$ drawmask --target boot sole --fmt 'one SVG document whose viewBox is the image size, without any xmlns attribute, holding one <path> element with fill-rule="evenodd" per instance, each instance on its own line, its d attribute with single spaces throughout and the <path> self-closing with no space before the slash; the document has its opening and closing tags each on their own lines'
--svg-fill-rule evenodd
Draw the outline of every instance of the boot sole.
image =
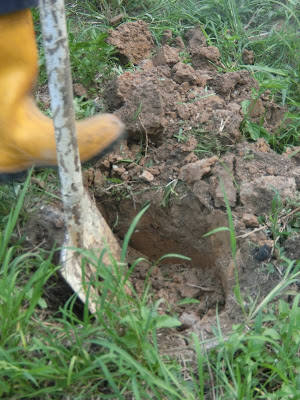
<svg viewBox="0 0 300 400">
<path fill-rule="evenodd" d="M 27 176 L 27 172 L 30 167 L 29 168 L 22 171 L 20 171 L 9 173 L 0 173 L 0 184 L 7 184 L 14 181 L 23 181 Z M 110 152 L 116 144 L 122 140 L 127 136 L 126 131 L 124 131 L 121 135 L 108 146 L 96 155 L 90 159 L 82 163 L 82 166 L 87 165 L 85 164 L 96 162 L 106 154 Z M 35 170 L 38 170 L 42 168 L 50 168 L 55 170 L 59 170 L 57 166 L 49 165 L 44 164 L 46 165 L 41 165 L 37 167 L 35 167 Z"/>
</svg>

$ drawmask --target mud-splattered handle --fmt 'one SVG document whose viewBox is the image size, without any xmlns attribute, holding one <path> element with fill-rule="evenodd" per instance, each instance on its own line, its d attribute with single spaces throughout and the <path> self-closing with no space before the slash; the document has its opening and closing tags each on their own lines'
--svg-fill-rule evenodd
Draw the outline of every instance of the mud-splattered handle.
<svg viewBox="0 0 300 400">
<path fill-rule="evenodd" d="M 77 247 L 81 247 L 80 236 L 80 218 L 82 218 L 82 200 L 84 191 L 79 154 L 77 143 L 73 97 L 72 80 L 70 68 L 69 50 L 67 32 L 64 0 L 39 0 L 41 22 L 48 77 L 48 81 L 55 131 L 57 150 L 57 155 L 66 222 L 69 235 L 69 239 L 73 246 Z"/>
</svg>

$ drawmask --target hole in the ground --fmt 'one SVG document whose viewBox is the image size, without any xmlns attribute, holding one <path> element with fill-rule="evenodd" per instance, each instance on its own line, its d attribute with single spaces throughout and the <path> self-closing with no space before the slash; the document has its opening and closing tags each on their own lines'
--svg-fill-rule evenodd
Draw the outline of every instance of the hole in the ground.
<svg viewBox="0 0 300 400">
<path fill-rule="evenodd" d="M 163 298 L 165 301 L 162 306 L 165 311 L 175 311 L 179 316 L 187 312 L 200 319 L 205 315 L 214 315 L 218 304 L 218 312 L 225 308 L 228 286 L 227 268 L 230 263 L 230 245 L 227 231 L 203 239 L 204 234 L 220 226 L 227 226 L 226 214 L 222 211 L 218 210 L 208 213 L 201 209 L 197 210 L 198 204 L 186 198 L 180 204 L 172 203 L 169 208 L 163 208 L 159 205 L 152 205 L 139 222 L 131 238 L 129 256 L 129 261 L 132 262 L 142 255 L 152 262 L 154 262 L 164 255 L 171 253 L 180 254 L 191 258 L 190 262 L 175 257 L 163 259 L 155 268 L 151 270 L 151 264 L 143 262 L 137 266 L 131 278 L 134 286 L 138 293 L 142 293 L 146 281 L 150 282 L 155 299 Z M 119 204 L 118 209 L 114 208 L 114 204 L 101 204 L 109 222 L 115 220 L 117 212 L 120 223 L 117 228 L 119 237 L 123 238 L 137 212 L 132 206 L 131 200 L 124 200 Z"/>
<path fill-rule="evenodd" d="M 204 234 L 218 227 L 228 225 L 225 211 L 214 209 L 209 211 L 198 203 L 189 192 L 183 195 L 180 203 L 170 201 L 169 207 L 162 207 L 162 198 L 164 194 L 157 191 L 147 191 L 135 197 L 134 206 L 131 199 L 124 199 L 120 202 L 102 200 L 100 208 L 110 226 L 114 226 L 116 220 L 120 221 L 115 231 L 122 240 L 134 218 L 146 200 L 150 200 L 152 205 L 147 212 L 143 215 L 131 237 L 128 259 L 131 263 L 142 255 L 153 263 L 166 254 L 174 253 L 190 257 L 191 262 L 174 257 L 162 259 L 155 268 L 151 268 L 151 263 L 143 262 L 137 266 L 132 276 L 132 283 L 138 293 L 142 294 L 147 283 L 151 283 L 151 289 L 156 299 L 165 299 L 161 306 L 164 312 L 171 312 L 185 318 L 184 326 L 189 325 L 189 317 L 199 320 L 205 316 L 215 315 L 217 304 L 219 313 L 226 306 L 232 286 L 230 282 L 232 277 L 231 252 L 228 232 L 223 232 L 204 238 Z M 53 246 L 53 238 L 64 238 L 64 231 L 60 224 L 53 224 L 53 217 L 50 224 L 47 218 L 49 209 L 46 214 L 33 219 L 25 231 L 29 241 L 31 232 L 36 232 L 30 243 L 35 242 L 37 232 L 43 231 L 49 240 L 46 244 Z"/>
</svg>

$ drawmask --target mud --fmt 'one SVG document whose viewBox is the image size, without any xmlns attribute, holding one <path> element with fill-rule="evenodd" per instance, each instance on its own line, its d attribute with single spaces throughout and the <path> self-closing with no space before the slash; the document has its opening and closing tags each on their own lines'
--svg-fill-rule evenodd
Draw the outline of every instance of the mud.
<svg viewBox="0 0 300 400">
<path fill-rule="evenodd" d="M 218 73 L 221 64 L 219 50 L 206 44 L 205 37 L 200 27 L 189 30 L 184 41 L 180 38 L 173 38 L 170 30 L 165 33 L 162 47 L 156 48 L 146 25 L 140 22 L 124 24 L 112 32 L 109 41 L 119 48 L 121 61 L 137 65 L 133 72 L 126 72 L 109 84 L 104 95 L 108 110 L 119 116 L 127 125 L 128 139 L 84 173 L 85 186 L 94 194 L 99 209 L 117 236 L 122 241 L 133 219 L 147 203 L 151 206 L 141 219 L 130 241 L 129 264 L 141 256 L 150 261 L 140 263 L 133 272 L 131 283 L 139 294 L 149 282 L 155 299 L 165 299 L 160 311 L 178 314 L 182 324 L 180 333 L 196 332 L 202 340 L 213 337 L 212 326 L 216 324 L 215 313 L 217 307 L 223 333 L 229 332 L 232 325 L 240 320 L 241 312 L 233 290 L 236 283 L 230 238 L 226 230 L 207 237 L 202 236 L 218 227 L 228 227 L 228 220 L 222 182 L 232 211 L 237 241 L 236 265 L 245 308 L 250 307 L 249 298 L 263 297 L 282 279 L 280 263 L 275 247 L 275 238 L 268 227 L 261 225 L 261 217 L 268 218 L 275 193 L 280 193 L 283 203 L 289 199 L 299 203 L 300 167 L 299 153 L 292 157 L 288 153 L 280 155 L 273 152 L 263 138 L 251 144 L 242 137 L 240 126 L 244 118 L 242 103 L 249 100 L 249 120 L 262 124 L 270 132 L 275 134 L 286 110 L 272 101 L 267 92 L 253 100 L 253 93 L 258 93 L 258 83 L 246 70 L 227 73 Z M 35 228 L 30 225 L 30 231 L 48 230 L 49 247 L 53 237 L 61 238 L 63 226 L 55 226 L 54 219 L 43 228 L 43 217 L 39 214 Z M 161 348 L 184 347 L 189 343 L 168 332 L 161 341 Z M 293 259 L 299 258 L 299 238 L 296 234 L 286 241 L 287 255 Z M 189 256 L 192 261 L 185 261 L 172 257 L 153 263 L 169 252 Z M 244 54 L 245 63 L 253 64 L 256 55 L 250 52 Z M 197 302 L 182 304 L 185 299 L 192 299 Z"/>
</svg>

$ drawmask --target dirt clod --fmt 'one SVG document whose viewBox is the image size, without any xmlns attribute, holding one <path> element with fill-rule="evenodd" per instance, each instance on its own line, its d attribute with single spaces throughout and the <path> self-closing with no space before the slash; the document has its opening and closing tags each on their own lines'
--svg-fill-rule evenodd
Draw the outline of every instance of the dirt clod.
<svg viewBox="0 0 300 400">
<path fill-rule="evenodd" d="M 250 50 L 250 51 L 246 49 L 244 49 L 242 53 L 242 59 L 245 65 L 246 64 L 253 65 L 254 63 L 254 52 Z"/>
<path fill-rule="evenodd" d="M 197 181 L 201 180 L 204 175 L 208 174 L 211 170 L 212 165 L 213 165 L 217 162 L 218 158 L 215 156 L 208 159 L 205 159 L 199 160 L 193 163 L 190 163 L 182 167 L 180 171 L 179 178 L 185 181 L 189 184 L 193 184 Z"/>
<path fill-rule="evenodd" d="M 120 60 L 125 64 L 131 63 L 135 64 L 139 64 L 140 61 L 150 56 L 151 51 L 153 44 L 153 40 L 149 31 L 147 25 L 144 21 L 138 20 L 140 21 L 126 23 L 113 30 L 110 31 L 108 39 L 108 43 L 114 45 L 118 49 L 119 53 Z"/>
<path fill-rule="evenodd" d="M 153 65 L 156 67 L 160 65 L 165 65 L 172 66 L 176 64 L 180 61 L 179 52 L 178 48 L 172 47 L 168 46 L 170 45 L 166 45 L 158 49 L 157 53 L 152 59 Z"/>
<path fill-rule="evenodd" d="M 120 24 L 124 17 L 124 14 L 122 13 L 119 14 L 111 18 L 109 22 L 110 24 L 110 25 L 114 26 Z"/>
</svg>

